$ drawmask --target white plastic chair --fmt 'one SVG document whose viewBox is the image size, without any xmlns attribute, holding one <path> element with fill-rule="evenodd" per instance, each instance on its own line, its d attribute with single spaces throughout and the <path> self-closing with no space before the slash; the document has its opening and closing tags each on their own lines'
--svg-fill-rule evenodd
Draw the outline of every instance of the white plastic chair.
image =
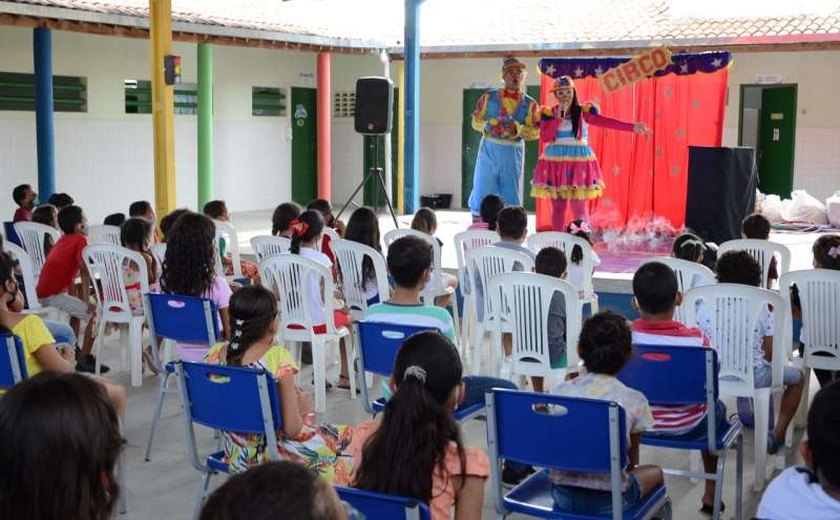
<svg viewBox="0 0 840 520">
<path fill-rule="evenodd" d="M 472 292 L 475 299 L 475 310 L 477 314 L 480 306 L 483 312 L 481 319 L 476 315 L 476 332 L 472 341 L 473 348 L 472 369 L 475 373 L 479 373 L 484 334 L 489 328 L 494 320 L 501 317 L 500 332 L 513 332 L 513 324 L 507 313 L 509 307 L 502 308 L 498 314 L 494 310 L 494 299 L 489 296 L 488 291 L 490 280 L 498 274 L 515 272 L 517 266 L 522 271 L 529 272 L 533 271 L 534 263 L 530 256 L 522 252 L 495 246 L 485 246 L 466 251 L 466 260 L 467 272 L 471 275 L 474 288 Z M 501 335 L 491 341 L 491 373 L 495 375 L 498 371 L 502 352 Z M 478 297 L 480 292 L 482 296 L 482 302 Z"/>
<path fill-rule="evenodd" d="M 456 338 L 460 336 L 461 331 L 460 318 L 457 305 L 457 300 L 454 289 L 444 285 L 441 276 L 443 272 L 441 248 L 436 238 L 423 232 L 406 228 L 398 228 L 386 232 L 383 238 L 387 251 L 391 244 L 400 238 L 407 236 L 413 236 L 422 239 L 432 246 L 433 250 L 432 279 L 432 286 L 427 288 L 421 293 L 421 297 L 426 305 L 434 305 L 435 298 L 443 296 L 450 296 L 449 305 L 452 309 L 453 320 L 456 332 Z"/>
<path fill-rule="evenodd" d="M 555 247 L 564 252 L 568 262 L 570 262 L 571 253 L 575 245 L 580 246 L 582 252 L 581 269 L 583 276 L 581 287 L 577 287 L 581 295 L 580 300 L 582 304 L 589 304 L 591 314 L 596 314 L 599 309 L 598 299 L 594 289 L 592 278 L 593 267 L 592 246 L 585 240 L 569 233 L 553 231 L 537 232 L 527 237 L 527 247 L 532 250 L 535 254 L 545 247 Z"/>
<path fill-rule="evenodd" d="M 330 237 L 331 241 L 331 244 L 333 240 L 334 241 L 341 240 L 341 238 L 337 231 L 335 229 L 324 226 L 323 233 L 326 236 Z"/>
<path fill-rule="evenodd" d="M 766 479 L 767 439 L 770 403 L 771 396 L 780 399 L 783 389 L 783 370 L 790 344 L 790 309 L 779 294 L 769 290 L 737 284 L 720 283 L 690 289 L 685 296 L 684 305 L 690 326 L 697 323 L 697 303 L 703 301 L 710 314 L 712 335 L 711 342 L 718 352 L 720 361 L 719 386 L 721 395 L 753 398 L 755 428 L 754 446 L 755 452 L 754 489 L 758 491 L 762 488 Z M 767 305 L 772 306 L 774 327 L 772 359 L 771 364 L 772 376 L 770 388 L 755 388 L 753 356 L 756 322 Z M 783 456 L 777 456 L 777 465 L 784 462 Z"/>
<path fill-rule="evenodd" d="M 149 291 L 147 264 L 140 254 L 127 248 L 105 244 L 95 244 L 86 247 L 83 252 L 83 259 L 93 281 L 98 306 L 97 310 L 98 332 L 94 346 L 96 358 L 96 375 L 100 370 L 100 360 L 99 351 L 103 342 L 107 323 L 120 324 L 121 345 L 127 346 L 132 386 L 142 386 L 142 370 L 143 326 L 145 322 L 145 312 L 139 315 L 132 315 L 127 292 L 124 267 L 130 260 L 137 265 L 141 288 L 141 293 L 145 296 Z"/>
<path fill-rule="evenodd" d="M 156 278 L 159 280 L 162 273 L 163 265 L 165 259 L 166 249 L 167 246 L 165 242 L 153 244 L 150 247 L 150 251 L 156 262 L 157 267 L 158 271 Z"/>
<path fill-rule="evenodd" d="M 376 284 L 380 301 L 383 302 L 389 299 L 390 291 L 385 260 L 382 254 L 369 246 L 349 240 L 339 239 L 331 242 L 331 247 L 336 259 L 342 282 L 342 293 L 346 306 L 349 310 L 354 320 L 361 320 L 368 307 L 363 272 L 364 259 L 369 257 L 373 264 Z"/>
<path fill-rule="evenodd" d="M 250 242 L 258 263 L 262 261 L 270 256 L 278 254 L 287 253 L 289 250 L 291 242 L 289 238 L 280 236 L 266 235 L 262 235 L 251 238 Z"/>
<path fill-rule="evenodd" d="M 109 244 L 118 246 L 122 246 L 121 239 L 121 230 L 119 226 L 105 225 L 91 225 L 89 228 L 88 240 L 90 244 Z"/>
<path fill-rule="evenodd" d="M 293 254 L 283 254 L 268 257 L 260 263 L 260 272 L 263 284 L 279 293 L 280 329 L 280 341 L 297 342 L 311 342 L 315 389 L 315 411 L 320 413 L 325 411 L 326 407 L 325 385 L 326 381 L 325 353 L 326 345 L 334 342 L 338 347 L 339 341 L 350 333 L 347 327 L 336 328 L 334 320 L 334 301 L 333 296 L 335 288 L 331 270 L 318 262 Z M 310 308 L 317 305 L 323 307 L 326 331 L 322 334 L 316 334 L 310 314 Z M 352 358 L 352 346 L 349 341 L 345 343 L 351 398 L 356 399 L 356 383 Z M 309 302 L 310 295 L 306 285 L 313 276 L 319 281 L 325 297 L 319 302 Z M 300 350 L 295 348 L 297 358 Z"/>
<path fill-rule="evenodd" d="M 793 365 L 804 369 L 804 381 L 803 396 L 797 415 L 797 423 L 804 423 L 807 414 L 810 376 L 810 369 L 840 370 L 840 288 L 840 272 L 826 269 L 811 269 L 788 272 L 780 277 L 780 293 L 785 301 L 785 307 L 790 309 L 790 289 L 795 285 L 798 291 L 802 313 L 802 330 L 800 339 L 804 346 L 802 356 L 793 359 Z"/>
<path fill-rule="evenodd" d="M 42 306 L 37 296 L 36 289 L 37 284 L 30 256 L 19 246 L 10 242 L 4 242 L 3 246 L 6 252 L 10 254 L 17 262 L 23 282 L 23 287 L 28 307 L 27 312 L 46 317 L 52 316 L 59 311 L 50 307 Z"/>
<path fill-rule="evenodd" d="M 476 325 L 475 321 L 474 300 L 471 295 L 473 282 L 466 268 L 465 257 L 466 251 L 479 247 L 488 246 L 500 240 L 498 232 L 487 230 L 468 230 L 456 234 L 454 238 L 459 282 L 458 288 L 463 298 L 463 315 L 464 319 L 461 332 L 461 343 L 462 349 L 469 344 Z"/>
<path fill-rule="evenodd" d="M 718 257 L 729 251 L 737 251 L 742 250 L 747 252 L 761 265 L 762 279 L 762 283 L 761 287 L 768 288 L 768 277 L 771 260 L 774 256 L 778 256 L 781 261 L 776 263 L 779 276 L 783 275 L 790 270 L 791 252 L 786 246 L 766 240 L 754 239 L 736 239 L 725 242 L 718 247 Z"/>
<path fill-rule="evenodd" d="M 514 375 L 535 376 L 547 378 L 545 388 L 552 388 L 552 381 L 562 381 L 568 371 L 573 370 L 578 366 L 577 344 L 582 324 L 582 308 L 577 303 L 579 298 L 576 288 L 566 281 L 546 275 L 527 272 L 497 274 L 489 280 L 488 293 L 493 300 L 492 306 L 496 315 L 493 320 L 494 335 L 500 336 L 503 315 L 507 315 L 513 324 L 512 345 L 512 361 L 511 370 Z M 567 367 L 553 369 L 550 362 L 548 330 L 546 325 L 549 319 L 550 304 L 554 295 L 559 293 L 564 298 L 566 313 L 566 349 Z M 509 311 L 501 312 L 505 305 L 509 306 Z M 494 343 L 502 341 L 499 337 Z"/>
<path fill-rule="evenodd" d="M 213 220 L 216 227 L 216 243 L 217 251 L 215 265 L 216 273 L 229 280 L 237 278 L 243 278 L 241 267 L 238 237 L 235 228 L 228 222 Z M 229 253 L 232 264 L 232 276 L 226 276 L 221 257 L 222 245 L 222 239 L 224 239 L 226 244 L 226 254 Z"/>
<path fill-rule="evenodd" d="M 684 295 L 692 288 L 696 286 L 710 285 L 715 283 L 715 274 L 708 268 L 701 264 L 671 257 L 662 256 L 650 258 L 643 260 L 642 265 L 651 262 L 658 262 L 666 265 L 675 271 L 678 285 L 678 290 Z M 676 308 L 673 320 L 683 323 L 687 323 L 687 318 L 684 304 Z"/>
<path fill-rule="evenodd" d="M 14 229 L 18 236 L 24 249 L 29 255 L 32 262 L 33 271 L 36 281 L 39 277 L 47 256 L 44 249 L 44 240 L 45 236 L 51 236 L 54 244 L 60 239 L 60 233 L 58 230 L 43 224 L 32 222 L 15 222 Z"/>
</svg>

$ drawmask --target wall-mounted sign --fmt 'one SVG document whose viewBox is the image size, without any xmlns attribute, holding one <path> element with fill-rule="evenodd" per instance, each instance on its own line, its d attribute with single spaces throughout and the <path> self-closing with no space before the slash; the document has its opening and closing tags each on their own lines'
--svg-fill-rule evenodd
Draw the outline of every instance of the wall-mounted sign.
<svg viewBox="0 0 840 520">
<path fill-rule="evenodd" d="M 756 84 L 778 84 L 782 82 L 782 74 L 768 74 L 766 75 L 756 75 Z"/>
<path fill-rule="evenodd" d="M 298 80 L 299 86 L 306 87 L 315 87 L 315 77 L 313 73 L 299 73 L 299 78 Z"/>
<path fill-rule="evenodd" d="M 612 93 L 627 87 L 641 80 L 651 76 L 656 72 L 664 69 L 671 64 L 671 53 L 663 45 L 645 51 L 633 58 L 621 64 L 609 69 L 599 76 L 600 85 L 602 90 L 607 93 Z"/>
</svg>

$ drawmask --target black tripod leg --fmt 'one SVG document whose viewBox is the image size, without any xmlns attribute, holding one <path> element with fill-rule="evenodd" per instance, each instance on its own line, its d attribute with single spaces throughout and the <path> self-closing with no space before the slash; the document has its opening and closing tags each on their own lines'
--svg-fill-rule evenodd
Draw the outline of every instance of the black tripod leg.
<svg viewBox="0 0 840 520">
<path fill-rule="evenodd" d="M 373 175 L 373 171 L 371 169 L 355 190 L 348 200 L 344 204 L 341 209 L 335 217 L 337 220 L 343 214 L 345 210 L 350 204 L 358 193 L 365 185 L 370 177 Z"/>
<path fill-rule="evenodd" d="M 380 169 L 372 169 L 371 172 L 372 173 L 376 172 L 376 177 L 380 188 L 383 194 L 391 216 L 394 222 L 396 228 L 400 228 L 397 220 L 395 214 L 387 189 L 381 174 Z"/>
</svg>

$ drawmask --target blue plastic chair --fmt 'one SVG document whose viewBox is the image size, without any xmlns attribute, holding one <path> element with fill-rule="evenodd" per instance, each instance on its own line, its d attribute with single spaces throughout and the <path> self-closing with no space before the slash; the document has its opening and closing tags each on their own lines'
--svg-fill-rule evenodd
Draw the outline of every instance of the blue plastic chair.
<svg viewBox="0 0 840 520">
<path fill-rule="evenodd" d="M 176 362 L 174 368 L 178 379 L 183 409 L 189 457 L 194 468 L 203 473 L 202 483 L 197 494 L 193 518 L 197 518 L 206 496 L 211 477 L 217 473 L 229 473 L 229 467 L 223 451 L 215 451 L 202 460 L 195 437 L 194 423 L 217 430 L 264 435 L 270 460 L 280 460 L 276 432 L 282 429 L 282 419 L 279 395 L 275 378 L 264 371 L 248 368 L 185 362 Z"/>
<path fill-rule="evenodd" d="M 17 233 L 14 228 L 14 223 L 9 221 L 4 221 L 3 224 L 5 236 L 7 241 L 16 245 L 22 247 L 21 241 Z"/>
<path fill-rule="evenodd" d="M 410 326 L 390 323 L 361 321 L 356 323 L 357 329 L 358 347 L 357 352 L 359 363 L 359 385 L 365 410 L 374 417 L 385 409 L 386 402 L 384 398 L 371 400 L 364 376 L 366 371 L 388 379 L 392 373 L 397 352 L 405 339 L 416 333 L 438 329 L 430 327 Z M 475 417 L 483 412 L 485 407 L 482 403 L 466 408 L 458 409 L 453 415 L 456 421 L 463 422 Z"/>
<path fill-rule="evenodd" d="M 646 519 L 658 514 L 670 519 L 670 501 L 664 486 L 657 487 L 634 508 L 621 512 L 622 470 L 628 463 L 628 439 L 624 409 L 614 402 L 499 389 L 494 389 L 486 394 L 488 446 L 491 460 L 491 479 L 497 518 L 502 518 L 513 511 L 540 518 L 561 519 L 607 518 L 620 519 Z M 611 477 L 613 514 L 602 516 L 582 515 L 558 508 L 551 497 L 550 469 L 578 472 L 607 474 Z M 502 488 L 501 469 L 503 460 L 510 460 L 543 468 L 530 476 L 507 493 Z M 549 405 L 550 411 L 535 409 L 535 405 Z"/>
<path fill-rule="evenodd" d="M 427 505 L 415 499 L 405 497 L 336 486 L 335 488 L 341 500 L 351 505 L 368 519 L 415 520 L 431 520 L 431 515 Z"/>
<path fill-rule="evenodd" d="M 11 334 L 1 334 L 0 339 L 5 347 L 4 351 L 0 356 L 0 390 L 7 390 L 28 377 L 22 341 L 19 337 Z"/>
<path fill-rule="evenodd" d="M 164 340 L 179 341 L 187 343 L 212 345 L 220 338 L 215 306 L 210 300 L 194 297 L 169 294 L 148 293 L 144 298 L 145 311 L 150 338 L 160 337 Z M 164 374 L 157 397 L 155 411 L 145 454 L 145 461 L 149 461 L 162 410 L 163 402 L 166 394 L 177 393 L 177 390 L 170 390 L 168 386 L 169 378 L 174 372 L 174 365 L 168 362 L 164 369 Z M 152 344 L 154 349 L 156 344 L 153 339 Z"/>
<path fill-rule="evenodd" d="M 713 480 L 717 482 L 712 518 L 720 518 L 721 499 L 724 480 L 724 466 L 727 450 L 735 448 L 737 453 L 736 466 L 736 519 L 742 519 L 743 441 L 743 428 L 736 415 L 718 427 L 713 408 L 718 397 L 718 368 L 717 353 L 712 349 L 682 346 L 634 345 L 632 358 L 617 376 L 624 384 L 643 393 L 651 405 L 678 406 L 705 404 L 709 412 L 706 416 L 706 436 L 688 441 L 673 437 L 645 434 L 641 438 L 641 444 L 673 449 L 694 450 L 705 450 L 718 456 L 716 473 L 710 473 L 662 468 L 663 472 L 669 475 Z"/>
</svg>

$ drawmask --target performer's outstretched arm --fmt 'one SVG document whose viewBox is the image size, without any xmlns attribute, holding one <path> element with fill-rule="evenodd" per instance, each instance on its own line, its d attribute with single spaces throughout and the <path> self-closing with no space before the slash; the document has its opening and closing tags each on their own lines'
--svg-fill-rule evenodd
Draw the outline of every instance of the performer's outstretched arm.
<svg viewBox="0 0 840 520">
<path fill-rule="evenodd" d="M 488 94 L 484 93 L 479 99 L 476 104 L 476 107 L 472 114 L 472 125 L 473 129 L 479 132 L 483 132 L 484 131 L 487 119 L 487 100 Z"/>
<path fill-rule="evenodd" d="M 652 132 L 641 122 L 634 123 L 626 122 L 621 120 L 600 115 L 593 110 L 583 112 L 583 117 L 588 124 L 621 131 L 634 132 L 638 134 L 648 135 Z"/>
</svg>

